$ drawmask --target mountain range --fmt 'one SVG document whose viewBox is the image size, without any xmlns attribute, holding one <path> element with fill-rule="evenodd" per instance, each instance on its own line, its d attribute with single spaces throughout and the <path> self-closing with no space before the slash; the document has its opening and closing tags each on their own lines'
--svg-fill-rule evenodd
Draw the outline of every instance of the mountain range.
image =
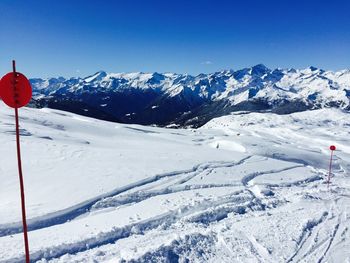
<svg viewBox="0 0 350 263">
<path fill-rule="evenodd" d="M 225 70 L 218 72 L 193 76 L 185 74 L 165 73 L 108 73 L 101 71 L 84 78 L 36 78 L 30 79 L 33 89 L 32 107 L 46 107 L 64 110 L 100 119 L 125 123 L 132 123 L 173 127 L 186 126 L 197 127 L 201 126 L 211 119 L 237 111 L 260 112 L 271 112 L 282 114 L 329 107 L 341 108 L 346 111 L 350 111 L 350 70 L 335 71 L 327 71 L 313 67 L 300 70 L 279 68 L 272 70 L 260 64 L 249 68 L 238 70 Z"/>
</svg>

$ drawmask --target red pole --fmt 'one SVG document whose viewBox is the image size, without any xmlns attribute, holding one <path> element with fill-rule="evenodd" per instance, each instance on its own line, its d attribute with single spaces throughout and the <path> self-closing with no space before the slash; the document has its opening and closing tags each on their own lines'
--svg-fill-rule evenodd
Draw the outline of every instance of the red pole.
<svg viewBox="0 0 350 263">
<path fill-rule="evenodd" d="M 330 160 L 329 168 L 328 181 L 327 179 L 328 188 L 329 190 L 330 181 L 331 173 L 332 165 L 333 151 L 331 151 L 331 155 Z"/>
<path fill-rule="evenodd" d="M 26 263 L 30 263 L 29 246 L 27 228 L 26 216 L 25 203 L 24 186 L 22 170 L 21 158 L 20 145 L 19 123 L 18 111 L 18 107 L 15 107 L 16 132 L 17 156 L 18 164 L 19 179 L 20 183 L 21 199 L 22 216 L 23 230 L 24 238 Z M 15 61 L 14 60 L 12 61 L 13 67 L 13 71 L 14 77 L 13 84 L 15 100 L 16 101 L 18 97 L 17 89 L 16 84 L 16 77 L 17 77 Z"/>
<path fill-rule="evenodd" d="M 329 166 L 329 171 L 327 183 L 328 185 L 327 187 L 329 190 L 330 180 L 332 168 L 332 165 L 333 153 L 336 149 L 336 146 L 332 145 L 331 145 L 329 149 L 331 150 L 331 154 Z"/>
</svg>

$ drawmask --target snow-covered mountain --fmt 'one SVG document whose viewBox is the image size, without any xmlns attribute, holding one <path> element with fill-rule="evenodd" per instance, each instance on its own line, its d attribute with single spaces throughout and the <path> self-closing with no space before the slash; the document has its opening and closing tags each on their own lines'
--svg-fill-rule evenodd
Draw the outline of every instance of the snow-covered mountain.
<svg viewBox="0 0 350 263">
<path fill-rule="evenodd" d="M 253 67 L 235 71 L 227 70 L 210 74 L 201 74 L 196 76 L 168 73 L 108 73 L 101 71 L 85 78 L 66 78 L 31 79 L 34 92 L 34 105 L 38 107 L 47 106 L 51 108 L 61 109 L 101 119 L 130 123 L 166 125 L 187 125 L 198 126 L 202 125 L 212 118 L 224 115 L 236 111 L 270 111 L 283 114 L 311 109 L 334 107 L 350 110 L 350 70 L 346 70 L 335 72 L 310 67 L 302 70 L 288 69 L 278 69 L 272 70 L 260 64 Z"/>
</svg>

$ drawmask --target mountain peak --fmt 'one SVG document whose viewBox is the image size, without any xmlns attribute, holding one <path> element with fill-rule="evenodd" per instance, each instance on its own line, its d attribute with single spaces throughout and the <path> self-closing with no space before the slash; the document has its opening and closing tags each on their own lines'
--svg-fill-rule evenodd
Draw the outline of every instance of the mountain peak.
<svg viewBox="0 0 350 263">
<path fill-rule="evenodd" d="M 103 80 L 101 79 L 107 76 L 107 73 L 104 71 L 101 70 L 92 75 L 85 78 L 84 79 L 85 82 L 90 82 L 98 80 Z"/>
<path fill-rule="evenodd" d="M 256 69 L 269 70 L 269 68 L 268 68 L 263 64 L 259 63 L 261 64 L 258 64 L 252 67 L 252 69 Z"/>
<path fill-rule="evenodd" d="M 160 84 L 162 80 L 163 81 L 165 78 L 165 76 L 164 75 L 157 72 L 155 72 L 151 74 L 149 79 L 148 79 L 147 83 L 152 84 Z"/>
<path fill-rule="evenodd" d="M 307 68 L 310 69 L 312 71 L 316 71 L 319 69 L 317 67 L 311 66 Z"/>
<path fill-rule="evenodd" d="M 263 75 L 270 72 L 271 70 L 264 65 L 262 64 L 258 64 L 254 66 L 251 69 L 251 74 L 254 75 L 262 76 Z"/>
</svg>

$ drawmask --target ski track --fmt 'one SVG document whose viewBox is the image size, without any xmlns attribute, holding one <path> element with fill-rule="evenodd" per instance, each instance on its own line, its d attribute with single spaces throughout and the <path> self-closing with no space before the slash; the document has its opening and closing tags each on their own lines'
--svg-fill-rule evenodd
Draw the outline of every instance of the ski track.
<svg viewBox="0 0 350 263">
<path fill-rule="evenodd" d="M 246 235 L 245 236 L 249 242 L 252 248 L 255 252 L 256 257 L 262 262 L 269 262 L 270 253 L 269 252 L 266 248 L 257 241 L 254 236 L 250 236 Z"/>
<path fill-rule="evenodd" d="M 91 238 L 70 244 L 62 244 L 56 247 L 47 247 L 40 251 L 34 252 L 31 256 L 33 261 L 43 259 L 49 260 L 61 257 L 66 254 L 72 255 L 104 245 L 113 243 L 120 239 L 129 237 L 133 234 L 135 228 L 140 232 L 144 232 L 162 226 L 169 226 L 179 220 L 184 220 L 188 222 L 208 225 L 212 222 L 216 222 L 225 219 L 231 213 L 244 214 L 250 211 L 264 210 L 268 207 L 250 190 L 250 182 L 255 178 L 262 175 L 281 172 L 305 166 L 305 164 L 299 163 L 286 168 L 274 169 L 262 172 L 254 172 L 244 176 L 241 180 L 241 184 L 219 184 L 185 185 L 185 183 L 204 172 L 210 172 L 217 168 L 238 166 L 243 164 L 253 156 L 248 156 L 237 162 L 217 162 L 200 164 L 188 170 L 176 171 L 157 175 L 117 189 L 111 192 L 87 201 L 67 209 L 40 217 L 28 220 L 28 227 L 29 231 L 48 227 L 64 223 L 86 213 L 109 207 L 115 207 L 140 202 L 152 197 L 162 195 L 184 191 L 207 188 L 231 186 L 244 186 L 246 190 L 241 190 L 231 194 L 230 196 L 213 201 L 205 201 L 194 206 L 189 205 L 175 211 L 171 211 L 154 218 L 130 224 L 120 228 L 116 228 L 109 232 L 103 233 Z M 294 262 L 293 259 L 297 257 L 305 242 L 311 235 L 313 229 L 325 220 L 326 214 L 321 219 L 310 226 L 305 228 L 301 238 L 298 242 L 298 247 L 295 253 L 287 262 Z M 268 262 L 268 258 L 269 252 L 253 237 L 247 237 L 252 250 L 254 250 L 258 260 L 264 262 Z M 136 189 L 147 186 L 166 178 L 175 178 L 175 181 L 169 186 L 156 190 L 151 190 L 145 191 Z M 0 226 L 0 237 L 14 234 L 22 232 L 22 228 L 19 222 L 12 226 L 4 225 Z M 287 184 L 276 184 L 266 185 L 276 187 L 293 186 L 297 186 L 303 183 L 309 183 L 319 179 L 322 177 L 316 176 L 305 180 Z M 245 191 L 250 194 L 250 198 L 242 197 L 238 195 Z M 21 258 L 17 258 L 7 261 L 8 263 L 22 262 Z M 320 261 L 325 257 L 333 241 L 331 240 L 326 251 Z M 120 196 L 119 195 L 125 192 L 135 190 L 135 192 Z M 176 179 L 177 176 L 185 176 L 185 178 Z M 335 233 L 339 229 L 335 228 Z M 154 187 L 150 186 L 149 189 Z"/>
<path fill-rule="evenodd" d="M 325 250 L 322 255 L 317 262 L 317 263 L 321 263 L 326 257 L 333 243 L 338 232 L 340 226 L 342 222 L 343 214 L 343 212 L 340 212 L 338 206 L 337 208 L 337 203 L 340 199 L 341 198 L 336 198 L 338 199 L 335 199 L 332 207 L 333 217 L 334 218 L 336 222 L 334 226 L 333 230 L 331 234 L 328 238 L 328 244 Z"/>
<path fill-rule="evenodd" d="M 327 262 L 326 258 L 334 242 L 339 231 L 340 227 L 343 223 L 342 221 L 343 215 L 336 206 L 337 202 L 342 198 L 338 197 L 333 203 L 329 210 L 332 212 L 325 212 L 319 220 L 312 222 L 309 221 L 304 228 L 301 236 L 298 242 L 298 246 L 295 252 L 286 262 L 309 262 L 312 258 L 312 261 L 318 263 Z M 330 229 L 324 226 L 326 223 L 331 224 L 333 228 L 332 232 L 324 237 L 320 239 L 324 233 L 321 232 Z M 311 227 L 308 227 L 309 223 L 311 223 Z M 322 256 L 317 258 L 317 255 L 321 255 Z"/>
<path fill-rule="evenodd" d="M 340 223 L 339 223 L 335 225 L 333 232 L 331 235 L 331 237 L 329 239 L 329 243 L 321 258 L 316 262 L 321 263 L 326 256 L 331 247 L 335 237 L 338 231 Z M 338 220 L 339 222 L 339 219 Z"/>
<path fill-rule="evenodd" d="M 210 247 L 215 246 L 216 241 L 214 237 L 200 233 L 192 233 L 194 234 L 185 235 L 184 237 L 175 239 L 168 245 L 162 245 L 153 251 L 149 251 L 137 258 L 128 260 L 122 259 L 119 261 L 122 263 L 127 263 L 125 262 L 133 263 L 156 262 L 161 262 L 174 263 L 181 262 L 179 255 L 183 254 L 192 250 L 198 250 L 201 252 L 197 254 L 198 258 L 196 262 L 208 262 L 207 252 L 210 251 Z M 190 262 L 192 261 L 187 259 L 185 262 Z"/>
<path fill-rule="evenodd" d="M 303 167 L 303 165 L 293 165 L 293 166 L 286 168 L 276 169 L 272 169 L 268 171 L 260 172 L 255 172 L 245 176 L 241 181 L 243 185 L 247 187 L 248 186 L 250 181 L 259 176 L 267 174 L 276 173 L 277 173 L 289 170 L 294 169 L 298 167 Z M 281 185 L 276 185 L 279 186 Z"/>
<path fill-rule="evenodd" d="M 60 257 L 66 254 L 75 254 L 104 245 L 113 243 L 122 238 L 126 238 L 133 234 L 136 228 L 138 233 L 140 233 L 162 226 L 164 227 L 169 226 L 179 220 L 184 218 L 188 222 L 195 222 L 204 224 L 208 224 L 211 222 L 221 220 L 217 217 L 225 218 L 228 213 L 236 212 L 238 214 L 242 213 L 241 207 L 245 207 L 249 208 L 252 204 L 252 198 L 242 198 L 233 193 L 232 195 L 212 201 L 205 200 L 202 202 L 196 205 L 195 210 L 192 205 L 186 205 L 178 209 L 168 212 L 156 217 L 130 224 L 120 228 L 116 228 L 111 231 L 100 234 L 95 237 L 68 244 L 64 244 L 54 247 L 47 247 L 40 251 L 34 252 L 30 255 L 33 262 L 43 259 L 49 260 Z M 23 258 L 16 258 L 5 261 L 7 262 L 12 263 L 22 262 Z M 199 213 L 194 216 L 190 216 L 196 211 Z M 226 204 L 226 208 L 222 206 Z"/>
<path fill-rule="evenodd" d="M 52 226 L 55 225 L 64 223 L 84 214 L 89 212 L 94 205 L 107 198 L 110 198 L 132 189 L 156 182 L 167 177 L 175 177 L 181 175 L 194 173 L 189 178 L 181 183 L 184 183 L 205 170 L 223 167 L 231 167 L 242 164 L 252 156 L 248 156 L 237 162 L 216 162 L 199 164 L 188 170 L 170 172 L 153 176 L 132 184 L 124 186 L 106 194 L 97 197 L 69 208 L 39 217 L 27 220 L 28 227 L 28 231 L 31 231 Z M 0 225 L 0 237 L 20 233 L 23 231 L 21 222 L 18 222 L 10 224 Z M 171 190 L 164 189 L 161 191 L 157 191 L 153 193 L 143 195 L 139 200 L 133 200 L 135 201 L 141 201 L 156 195 L 171 193 Z M 188 187 L 178 188 L 178 191 L 183 191 L 193 189 Z"/>
<path fill-rule="evenodd" d="M 93 210 L 119 206 L 139 202 L 155 196 L 163 195 L 185 191 L 192 190 L 209 188 L 218 187 L 229 187 L 240 186 L 242 185 L 247 186 L 249 181 L 258 176 L 266 174 L 277 173 L 288 170 L 293 169 L 301 166 L 299 165 L 293 166 L 286 168 L 264 171 L 266 172 L 260 172 L 258 173 L 254 172 L 246 176 L 241 180 L 242 184 L 211 184 L 189 185 L 183 185 L 183 184 L 207 170 L 210 172 L 216 168 L 225 167 L 230 167 L 237 166 L 243 164 L 247 160 L 251 158 L 250 156 L 243 159 L 237 163 L 223 166 L 221 165 L 208 167 L 202 171 L 191 174 L 190 172 L 187 177 L 172 185 L 164 188 L 160 190 L 150 191 L 138 191 L 134 193 L 128 194 L 124 196 L 114 196 L 107 198 L 101 200 L 97 202 L 91 207 Z M 308 182 L 312 182 L 315 180 L 303 180 L 297 182 L 285 185 L 298 185 L 302 183 Z M 245 189 L 255 198 L 259 200 L 252 191 L 247 188 Z M 279 185 L 272 185 L 275 186 L 281 186 Z"/>
<path fill-rule="evenodd" d="M 295 251 L 292 256 L 288 259 L 287 259 L 286 263 L 293 262 L 299 262 L 298 257 L 300 256 L 300 252 L 304 247 L 304 246 L 312 235 L 315 230 L 315 228 L 319 228 L 322 223 L 327 219 L 328 215 L 326 211 L 318 220 L 308 221 L 304 227 L 302 233 L 300 237 L 296 242 L 297 243 L 297 247 Z"/>
</svg>

